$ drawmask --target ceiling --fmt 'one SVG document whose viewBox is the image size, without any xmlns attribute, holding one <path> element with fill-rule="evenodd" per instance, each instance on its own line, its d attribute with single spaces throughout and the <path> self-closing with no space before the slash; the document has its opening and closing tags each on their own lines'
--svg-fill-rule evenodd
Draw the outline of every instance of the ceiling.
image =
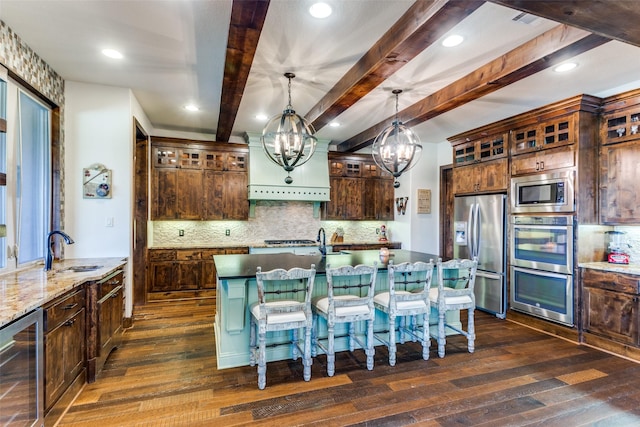
<svg viewBox="0 0 640 427">
<path fill-rule="evenodd" d="M 394 118 L 395 108 L 393 89 L 402 89 L 399 99 L 400 119 L 416 131 L 423 143 L 439 143 L 456 134 L 581 93 L 604 97 L 640 86 L 640 3 L 634 0 L 610 2 L 595 1 L 457 0 L 323 0 L 334 8 L 331 17 L 315 19 L 307 12 L 312 0 L 47 0 L 0 0 L 0 18 L 66 80 L 130 88 L 156 130 L 187 131 L 215 135 L 218 141 L 240 141 L 244 132 L 260 132 L 266 121 L 255 118 L 260 112 L 270 117 L 281 113 L 287 102 L 285 71 L 297 74 L 292 83 L 292 103 L 295 110 L 315 124 L 318 138 L 330 139 L 339 151 L 356 151 L 368 147 L 373 137 Z M 570 59 L 579 65 L 572 73 L 554 73 L 550 67 Z M 464 43 L 449 49 L 440 45 L 446 34 L 464 35 Z M 125 58 L 116 61 L 101 55 L 102 48 L 120 49 Z M 192 103 L 201 107 L 197 113 L 188 113 L 182 106 Z M 530 9 L 524 19 L 516 20 L 521 11 Z M 326 125 L 334 120 L 340 127 Z"/>
</svg>

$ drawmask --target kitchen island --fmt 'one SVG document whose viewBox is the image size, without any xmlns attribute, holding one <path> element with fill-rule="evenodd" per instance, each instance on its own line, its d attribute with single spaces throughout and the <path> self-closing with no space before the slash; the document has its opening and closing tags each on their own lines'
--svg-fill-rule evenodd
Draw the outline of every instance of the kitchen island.
<svg viewBox="0 0 640 427">
<path fill-rule="evenodd" d="M 438 255 L 402 250 L 393 250 L 388 258 L 381 258 L 378 249 L 336 254 L 329 254 L 325 257 L 318 255 L 270 254 L 236 255 L 219 255 L 213 256 L 217 273 L 217 287 L 216 312 L 214 326 L 218 369 L 249 365 L 249 318 L 248 307 L 257 301 L 257 289 L 255 275 L 258 265 L 265 271 L 277 268 L 291 269 L 295 267 L 308 268 L 314 263 L 316 269 L 313 296 L 326 295 L 327 290 L 325 272 L 328 265 L 335 267 L 346 265 L 371 264 L 377 261 L 379 270 L 376 281 L 375 289 L 376 293 L 388 290 L 387 273 L 387 266 L 390 259 L 395 264 L 420 261 L 427 262 L 431 259 L 437 261 Z M 267 361 L 290 359 L 290 350 L 284 346 L 267 348 Z M 377 312 L 374 328 L 377 332 L 386 331 L 388 322 L 384 313 Z M 458 311 L 447 313 L 447 322 L 461 328 Z M 335 347 L 337 352 L 349 349 L 346 337 L 336 338 Z M 281 334 L 273 333 L 266 344 L 284 341 L 285 333 Z M 437 314 L 432 310 L 430 321 L 432 332 L 436 334 L 437 322 Z M 318 333 L 320 337 L 326 336 L 326 325 L 321 319 Z M 344 335 L 345 331 L 336 329 L 336 336 Z M 436 275 L 431 286 L 437 286 Z"/>
</svg>

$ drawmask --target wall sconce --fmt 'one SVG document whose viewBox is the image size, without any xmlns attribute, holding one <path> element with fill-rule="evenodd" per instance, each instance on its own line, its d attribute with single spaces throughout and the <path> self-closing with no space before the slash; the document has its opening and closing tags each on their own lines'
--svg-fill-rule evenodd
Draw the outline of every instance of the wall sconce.
<svg viewBox="0 0 640 427">
<path fill-rule="evenodd" d="M 395 199 L 397 211 L 399 215 L 400 214 L 405 215 L 408 204 L 408 197 L 400 197 Z"/>
</svg>

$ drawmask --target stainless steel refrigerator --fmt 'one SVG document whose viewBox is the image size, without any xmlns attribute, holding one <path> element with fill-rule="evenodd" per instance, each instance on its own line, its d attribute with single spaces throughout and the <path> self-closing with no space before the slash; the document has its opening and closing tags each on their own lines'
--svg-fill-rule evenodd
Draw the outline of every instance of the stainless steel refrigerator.
<svg viewBox="0 0 640 427">
<path fill-rule="evenodd" d="M 453 241 L 454 247 L 453 253 L 455 258 L 469 258 L 478 257 L 478 267 L 475 285 L 476 307 L 493 314 L 500 318 L 506 318 L 506 221 L 505 205 L 506 195 L 502 194 L 455 197 L 454 206 Z"/>
</svg>

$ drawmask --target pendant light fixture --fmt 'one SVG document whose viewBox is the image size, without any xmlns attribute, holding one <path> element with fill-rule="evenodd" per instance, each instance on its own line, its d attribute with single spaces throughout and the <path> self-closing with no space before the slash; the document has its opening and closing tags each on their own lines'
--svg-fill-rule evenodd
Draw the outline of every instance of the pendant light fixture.
<svg viewBox="0 0 640 427">
<path fill-rule="evenodd" d="M 417 163 L 420 158 L 422 150 L 422 146 L 418 137 L 409 127 L 405 126 L 399 121 L 398 114 L 398 95 L 403 91 L 398 88 L 392 91 L 396 98 L 396 112 L 395 119 L 392 124 L 384 129 L 375 139 L 372 146 L 372 152 L 373 158 L 376 164 L 383 169 L 395 177 L 394 187 L 398 188 L 400 184 L 397 178 L 410 169 Z"/>
<path fill-rule="evenodd" d="M 275 163 L 284 169 L 288 175 L 285 179 L 285 183 L 290 184 L 294 181 L 289 174 L 294 168 L 302 165 L 310 159 L 316 148 L 317 138 L 313 136 L 315 132 L 312 126 L 302 117 L 293 110 L 291 99 L 291 80 L 296 77 L 294 73 L 287 72 L 283 75 L 288 79 L 288 103 L 282 114 L 272 117 L 262 131 L 261 142 L 266 155 Z"/>
</svg>

